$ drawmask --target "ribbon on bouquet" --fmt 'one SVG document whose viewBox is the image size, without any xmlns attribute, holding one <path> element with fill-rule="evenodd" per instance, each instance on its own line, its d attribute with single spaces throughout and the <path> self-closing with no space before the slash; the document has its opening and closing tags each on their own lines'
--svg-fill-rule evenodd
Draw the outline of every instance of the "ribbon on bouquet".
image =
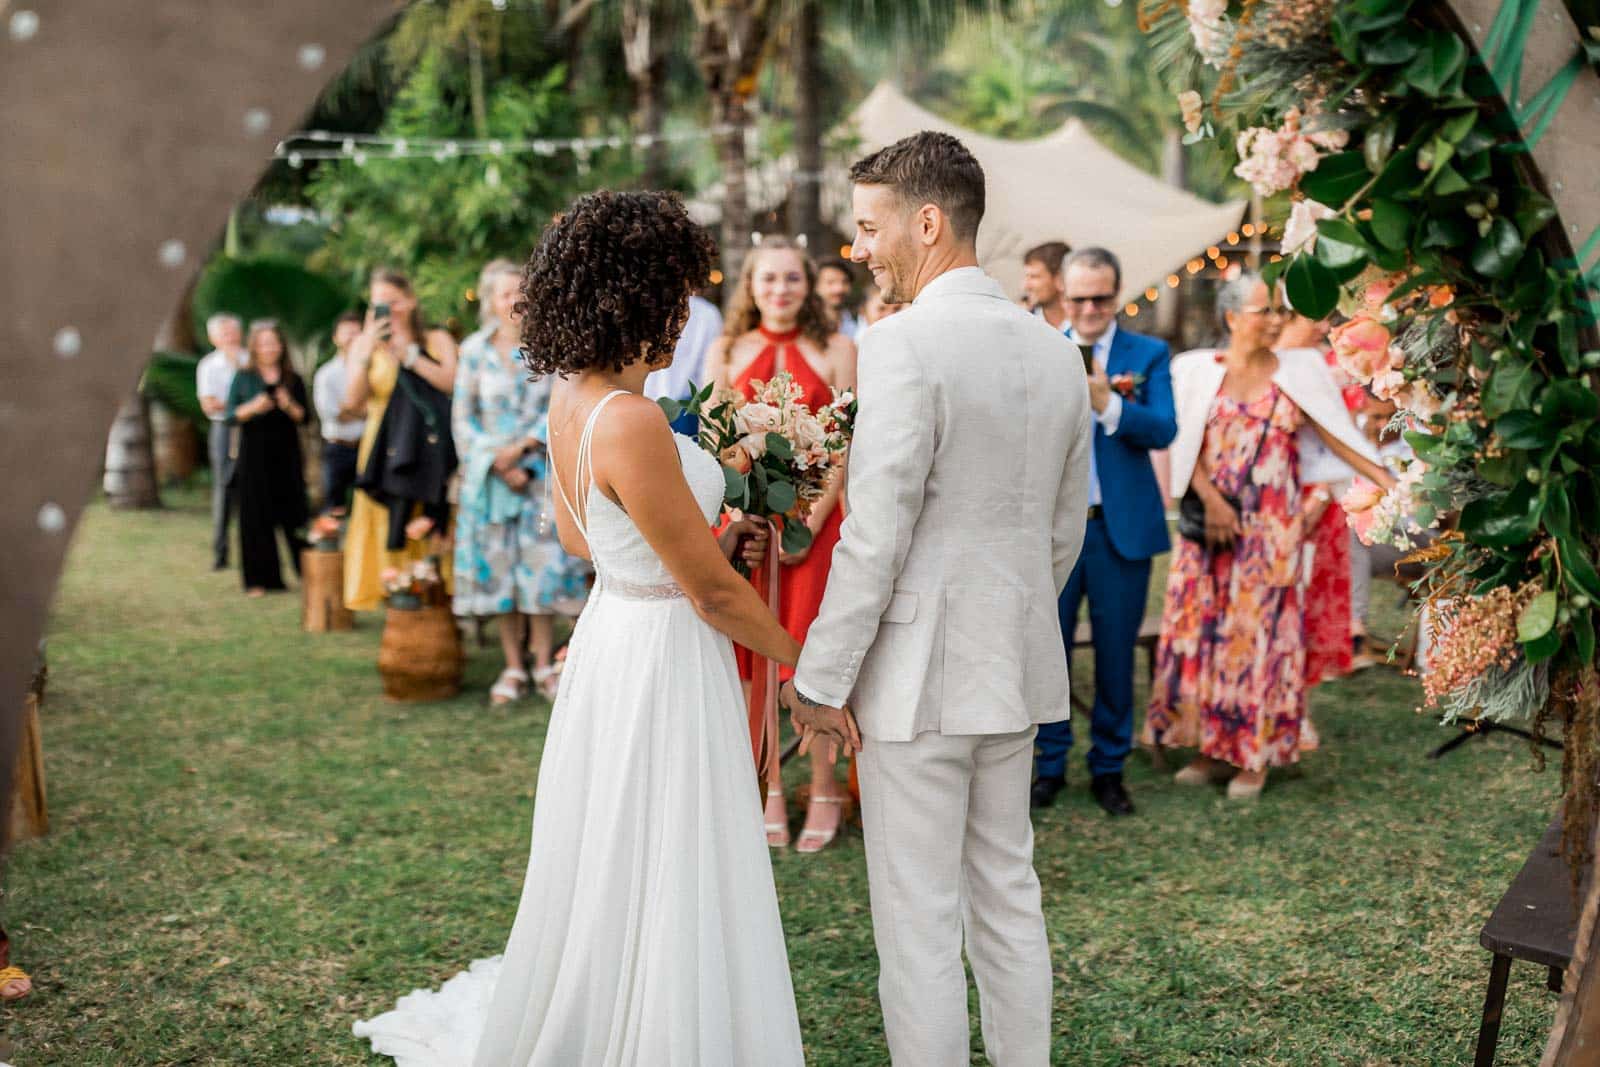
<svg viewBox="0 0 1600 1067">
<path fill-rule="evenodd" d="M 765 805 L 769 766 L 775 760 L 779 742 L 778 692 L 779 688 L 779 664 L 752 651 L 752 685 L 747 713 L 760 793 Z M 769 537 L 769 550 L 765 561 L 755 575 L 758 590 L 762 587 L 761 576 L 765 572 L 765 603 L 775 616 L 780 616 L 780 563 L 777 553 L 781 540 L 781 532 L 770 516 L 767 520 Z"/>
</svg>

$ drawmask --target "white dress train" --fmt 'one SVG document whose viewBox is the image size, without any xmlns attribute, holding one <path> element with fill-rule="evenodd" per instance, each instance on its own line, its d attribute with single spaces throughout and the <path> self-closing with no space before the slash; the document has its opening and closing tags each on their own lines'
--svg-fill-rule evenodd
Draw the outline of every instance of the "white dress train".
<svg viewBox="0 0 1600 1067">
<path fill-rule="evenodd" d="M 530 859 L 521 902 L 504 956 L 478 961 L 437 989 L 402 996 L 393 1011 L 354 1024 L 354 1032 L 403 1067 L 572 1067 L 578 1065 L 688 1067 L 783 1067 L 803 1064 L 801 1039 L 747 732 L 744 703 L 730 641 L 701 620 L 626 513 L 586 482 L 593 427 L 612 394 L 594 408 L 580 442 L 577 484 L 588 524 L 573 513 L 590 546 L 598 582 L 572 638 L 538 774 Z M 720 464 L 686 437 L 676 439 L 685 476 L 710 526 L 725 494 Z"/>
</svg>

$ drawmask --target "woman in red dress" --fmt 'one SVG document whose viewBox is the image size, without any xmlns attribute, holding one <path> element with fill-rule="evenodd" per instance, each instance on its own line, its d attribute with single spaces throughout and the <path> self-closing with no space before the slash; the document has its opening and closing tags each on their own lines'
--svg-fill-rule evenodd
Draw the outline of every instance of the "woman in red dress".
<svg viewBox="0 0 1600 1067">
<path fill-rule="evenodd" d="M 785 237 L 768 237 L 746 257 L 723 335 L 706 353 L 705 375 L 719 386 L 752 394 L 751 384 L 786 370 L 805 391 L 804 403 L 814 410 L 832 400 L 835 392 L 856 386 L 856 350 L 853 342 L 833 329 L 815 288 L 816 268 L 804 251 Z M 820 607 L 842 519 L 842 485 L 837 482 L 813 507 L 807 521 L 815 539 L 807 551 L 780 554 L 780 622 L 802 644 Z M 813 750 L 810 801 L 796 851 L 819 852 L 837 835 L 843 791 L 835 776 L 835 753 L 828 747 Z M 769 844 L 781 848 L 789 843 L 788 816 L 774 749 L 767 776 L 769 781 L 765 818 Z M 753 657 L 744 649 L 738 648 L 740 674 L 747 684 L 753 679 Z M 791 678 L 793 671 L 784 667 L 780 680 Z M 757 573 L 758 584 L 765 586 L 766 575 Z"/>
</svg>

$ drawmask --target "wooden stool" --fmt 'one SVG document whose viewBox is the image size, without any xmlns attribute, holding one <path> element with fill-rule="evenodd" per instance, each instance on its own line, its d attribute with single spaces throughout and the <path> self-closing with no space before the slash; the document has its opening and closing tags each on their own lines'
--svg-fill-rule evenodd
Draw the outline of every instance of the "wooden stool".
<svg viewBox="0 0 1600 1067">
<path fill-rule="evenodd" d="M 1561 992 L 1563 972 L 1571 961 L 1576 937 L 1577 914 L 1567 865 L 1559 853 L 1562 834 L 1561 817 L 1556 816 L 1481 930 L 1480 943 L 1493 954 L 1474 1061 L 1475 1067 L 1493 1067 L 1510 967 L 1513 959 L 1523 959 L 1548 969 L 1547 987 L 1554 992 Z"/>
<path fill-rule="evenodd" d="M 15 767 L 8 839 L 11 844 L 43 836 L 49 829 L 39 712 L 43 696 L 46 671 L 41 665 L 25 698 Z"/>
<path fill-rule="evenodd" d="M 301 575 L 303 596 L 302 627 L 307 632 L 323 632 L 352 630 L 354 625 L 354 614 L 345 606 L 343 597 L 344 579 L 343 571 L 344 555 L 342 551 L 331 552 L 314 549 L 303 549 L 301 556 Z"/>
</svg>

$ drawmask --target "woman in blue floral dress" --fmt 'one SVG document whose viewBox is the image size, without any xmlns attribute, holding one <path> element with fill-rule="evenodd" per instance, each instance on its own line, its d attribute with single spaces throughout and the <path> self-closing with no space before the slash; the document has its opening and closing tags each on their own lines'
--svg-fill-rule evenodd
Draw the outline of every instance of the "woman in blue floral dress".
<svg viewBox="0 0 1600 1067">
<path fill-rule="evenodd" d="M 461 344 L 452 411 L 453 432 L 462 472 L 455 538 L 454 614 L 469 617 L 498 616 L 505 667 L 491 690 L 491 702 L 499 706 L 525 697 L 532 681 L 547 693 L 553 690 L 553 621 L 556 614 L 576 615 L 582 606 L 587 587 L 587 565 L 561 551 L 552 522 L 540 521 L 547 496 L 544 491 L 545 419 L 551 387 L 547 378 L 531 379 L 519 355 L 518 321 L 512 310 L 518 297 L 519 274 L 509 261 L 495 261 L 484 270 L 479 291 L 489 324 Z M 524 651 L 531 646 L 533 665 L 531 680 Z"/>
</svg>

